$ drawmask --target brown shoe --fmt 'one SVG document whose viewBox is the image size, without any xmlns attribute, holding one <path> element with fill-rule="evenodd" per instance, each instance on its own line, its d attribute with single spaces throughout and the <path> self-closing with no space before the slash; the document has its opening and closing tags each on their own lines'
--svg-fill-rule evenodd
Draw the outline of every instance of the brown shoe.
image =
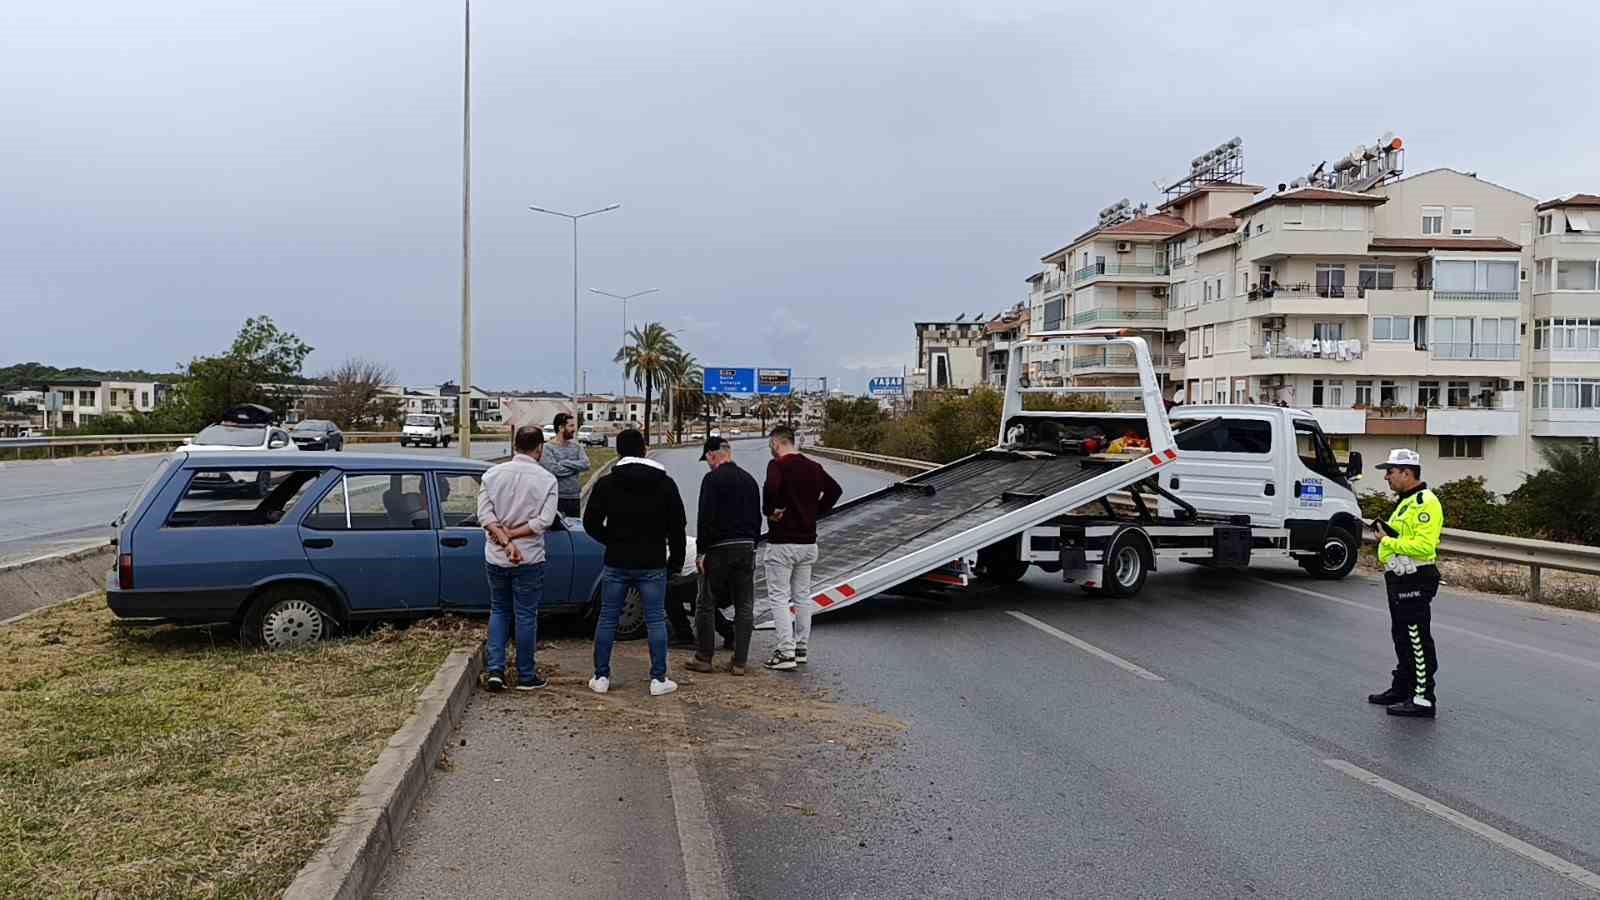
<svg viewBox="0 0 1600 900">
<path fill-rule="evenodd" d="M 747 674 L 745 664 L 730 662 L 721 670 L 727 673 L 736 676 L 743 676 Z"/>
<path fill-rule="evenodd" d="M 684 667 L 691 671 L 702 673 L 711 673 L 715 671 L 711 662 L 700 659 L 698 656 L 684 663 Z"/>
</svg>

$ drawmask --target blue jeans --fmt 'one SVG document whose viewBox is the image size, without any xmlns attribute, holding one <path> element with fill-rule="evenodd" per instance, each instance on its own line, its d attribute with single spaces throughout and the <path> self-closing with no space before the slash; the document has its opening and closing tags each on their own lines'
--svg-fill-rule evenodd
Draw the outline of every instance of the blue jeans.
<svg viewBox="0 0 1600 900">
<path fill-rule="evenodd" d="M 489 638 L 486 653 L 487 671 L 504 673 L 506 662 L 506 645 L 511 636 L 514 620 L 517 672 L 521 683 L 530 683 L 536 675 L 535 661 L 539 610 L 542 598 L 545 564 L 541 562 L 511 567 L 504 567 L 489 563 L 485 563 L 490 592 Z"/>
<path fill-rule="evenodd" d="M 630 589 L 637 589 L 641 598 L 645 618 L 651 662 L 650 677 L 656 680 L 665 679 L 667 672 L 667 629 L 665 619 L 665 601 L 667 585 L 666 569 L 628 569 L 605 566 L 601 580 L 601 608 L 595 636 L 595 677 L 610 677 L 610 660 L 621 611 Z"/>
</svg>

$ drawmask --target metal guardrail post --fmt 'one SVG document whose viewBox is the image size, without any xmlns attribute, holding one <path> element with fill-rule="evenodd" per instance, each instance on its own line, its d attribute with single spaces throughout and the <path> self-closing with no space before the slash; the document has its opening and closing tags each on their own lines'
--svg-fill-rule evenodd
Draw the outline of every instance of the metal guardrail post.
<svg viewBox="0 0 1600 900">
<path fill-rule="evenodd" d="M 1529 578 L 1527 595 L 1530 600 L 1538 601 L 1541 590 L 1541 567 L 1536 564 L 1529 564 Z"/>
</svg>

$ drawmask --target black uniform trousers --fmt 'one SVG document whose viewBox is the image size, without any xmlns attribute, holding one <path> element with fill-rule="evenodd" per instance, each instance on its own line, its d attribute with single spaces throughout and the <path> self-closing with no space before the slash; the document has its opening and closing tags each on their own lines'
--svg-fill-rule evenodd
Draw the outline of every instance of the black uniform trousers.
<svg viewBox="0 0 1600 900">
<path fill-rule="evenodd" d="M 1391 630 L 1397 661 L 1393 674 L 1392 686 L 1396 691 L 1433 700 L 1438 662 L 1431 630 L 1431 602 L 1437 592 L 1440 578 L 1436 565 L 1419 565 L 1416 572 L 1408 575 L 1384 572 L 1391 623 Z"/>
</svg>

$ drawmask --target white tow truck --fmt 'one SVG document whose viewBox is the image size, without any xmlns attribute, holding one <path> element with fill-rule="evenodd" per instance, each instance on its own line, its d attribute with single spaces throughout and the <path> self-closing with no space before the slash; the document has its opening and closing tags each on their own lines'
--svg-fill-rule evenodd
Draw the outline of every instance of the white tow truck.
<svg viewBox="0 0 1600 900">
<path fill-rule="evenodd" d="M 1314 418 L 1306 412 L 1266 406 L 1184 408 L 1170 421 L 1144 340 L 1122 331 L 1096 330 L 1037 332 L 1011 346 L 1008 373 L 1025 372 L 1029 347 L 1126 346 L 1133 354 L 1140 383 L 1134 386 L 1039 387 L 1008 377 L 997 446 L 843 503 L 818 520 L 819 560 L 813 570 L 813 601 L 821 612 L 850 606 L 881 592 L 915 581 L 964 586 L 973 579 L 1014 583 L 1034 565 L 1091 589 L 1125 597 L 1141 590 L 1148 573 L 1166 561 L 1237 567 L 1268 555 L 1295 559 L 1316 576 L 1342 578 L 1355 565 L 1361 516 L 1349 479 L 1361 471 L 1358 453 L 1341 469 Z M 1026 409 L 1025 396 L 1074 393 L 1134 397 L 1128 412 L 1064 412 Z"/>
</svg>

